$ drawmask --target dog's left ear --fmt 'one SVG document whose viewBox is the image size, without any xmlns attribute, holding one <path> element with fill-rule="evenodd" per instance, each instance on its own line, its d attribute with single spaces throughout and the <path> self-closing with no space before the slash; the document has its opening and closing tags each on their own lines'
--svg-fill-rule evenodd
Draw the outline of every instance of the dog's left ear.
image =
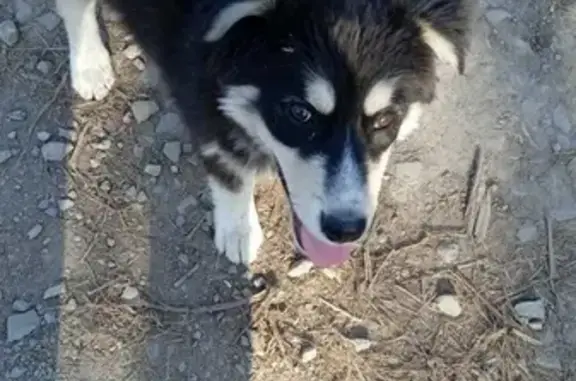
<svg viewBox="0 0 576 381">
<path fill-rule="evenodd" d="M 423 40 L 434 52 L 439 59 L 449 64 L 453 67 L 462 75 L 465 69 L 465 60 L 469 43 L 468 36 L 469 38 L 470 17 L 472 10 L 471 0 L 420 0 L 413 9 L 413 16 L 420 29 Z"/>
</svg>

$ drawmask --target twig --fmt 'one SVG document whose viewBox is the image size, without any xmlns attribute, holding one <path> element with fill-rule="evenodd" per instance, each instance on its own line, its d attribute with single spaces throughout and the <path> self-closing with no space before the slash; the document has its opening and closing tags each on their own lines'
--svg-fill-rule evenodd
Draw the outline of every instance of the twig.
<svg viewBox="0 0 576 381">
<path fill-rule="evenodd" d="M 194 225 L 186 235 L 186 239 L 189 240 L 193 238 L 196 233 L 200 228 L 205 221 L 204 217 L 201 217 L 199 221 Z"/>
<path fill-rule="evenodd" d="M 187 271 L 184 275 L 174 282 L 173 286 L 174 288 L 178 288 L 194 273 L 200 268 L 199 264 L 195 264 L 191 269 Z"/>
<path fill-rule="evenodd" d="M 196 315 L 201 314 L 207 314 L 225 311 L 240 308 L 245 306 L 249 306 L 252 302 L 251 298 L 245 298 L 236 301 L 226 302 L 211 305 L 195 307 L 177 307 L 161 304 L 157 304 L 149 302 L 141 302 L 140 307 L 152 309 L 167 312 Z"/>
<path fill-rule="evenodd" d="M 357 322 L 361 322 L 363 320 L 353 315 L 347 311 L 333 304 L 322 297 L 317 298 L 324 304 L 335 311 L 340 313 L 352 320 Z"/>
<path fill-rule="evenodd" d="M 69 164 L 72 169 L 76 169 L 78 164 L 77 161 L 78 161 L 78 157 L 84 144 L 89 128 L 87 124 L 85 124 L 81 129 L 73 152 L 69 160 Z"/>
<path fill-rule="evenodd" d="M 547 247 L 548 251 L 549 273 L 549 280 L 550 286 L 554 295 L 558 295 L 556 293 L 554 278 L 555 280 L 557 277 L 557 266 L 554 248 L 553 239 L 553 233 L 552 220 L 546 212 L 545 218 L 545 222 L 547 234 Z"/>
</svg>

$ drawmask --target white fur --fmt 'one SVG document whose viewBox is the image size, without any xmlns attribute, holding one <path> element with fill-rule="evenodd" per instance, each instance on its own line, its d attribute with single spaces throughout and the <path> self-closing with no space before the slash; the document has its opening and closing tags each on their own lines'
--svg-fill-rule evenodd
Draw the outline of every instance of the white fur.
<svg viewBox="0 0 576 381">
<path fill-rule="evenodd" d="M 374 115 L 378 112 L 384 109 L 390 105 L 395 88 L 395 80 L 381 80 L 376 83 L 368 92 L 364 100 L 363 108 L 365 115 L 370 117 Z"/>
<path fill-rule="evenodd" d="M 71 67 L 71 80 L 72 86 L 81 97 L 87 100 L 93 99 L 100 100 L 106 96 L 115 82 L 115 77 L 111 62 L 110 56 L 101 39 L 95 12 L 96 0 L 56 0 L 57 9 L 63 19 L 70 48 L 69 58 Z"/>
<path fill-rule="evenodd" d="M 402 124 L 399 130 L 397 140 L 402 141 L 406 139 L 416 130 L 420 127 L 420 119 L 422 112 L 422 107 L 420 103 L 415 103 L 410 106 Z"/>
<path fill-rule="evenodd" d="M 334 111 L 336 103 L 336 94 L 333 85 L 326 79 L 316 74 L 312 74 L 305 80 L 305 92 L 306 100 L 319 112 L 325 115 L 329 115 Z"/>
<path fill-rule="evenodd" d="M 259 16 L 273 6 L 273 1 L 269 0 L 249 0 L 235 3 L 223 8 L 214 19 L 210 28 L 204 36 L 204 41 L 209 42 L 215 42 L 224 36 L 230 28 L 232 28 L 237 22 L 246 17 L 251 16 Z"/>
<path fill-rule="evenodd" d="M 456 69 L 458 68 L 458 55 L 455 46 L 446 38 L 426 22 L 420 21 L 419 24 L 424 41 L 429 45 L 439 59 Z"/>
</svg>

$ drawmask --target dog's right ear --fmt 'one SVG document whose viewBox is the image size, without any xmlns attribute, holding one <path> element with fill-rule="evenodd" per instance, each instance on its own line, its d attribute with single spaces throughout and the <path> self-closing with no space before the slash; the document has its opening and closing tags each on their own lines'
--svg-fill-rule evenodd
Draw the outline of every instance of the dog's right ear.
<svg viewBox="0 0 576 381">
<path fill-rule="evenodd" d="M 275 0 L 247 0 L 245 1 L 237 1 L 222 8 L 213 19 L 207 31 L 204 35 L 203 40 L 206 42 L 215 42 L 221 38 L 238 22 L 246 17 L 255 16 L 260 16 L 275 7 Z"/>
<path fill-rule="evenodd" d="M 473 9 L 472 0 L 419 0 L 407 6 L 408 11 L 416 22 L 420 29 L 423 40 L 434 52 L 438 58 L 454 67 L 461 75 L 464 71 L 465 67 L 465 60 L 469 42 L 469 26 L 471 14 Z"/>
</svg>

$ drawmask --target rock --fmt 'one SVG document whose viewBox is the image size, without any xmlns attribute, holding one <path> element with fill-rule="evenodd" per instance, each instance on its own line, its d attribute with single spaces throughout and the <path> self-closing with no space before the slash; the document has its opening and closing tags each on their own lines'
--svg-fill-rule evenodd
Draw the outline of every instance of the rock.
<svg viewBox="0 0 576 381">
<path fill-rule="evenodd" d="M 43 299 L 45 300 L 53 298 L 62 296 L 66 291 L 66 289 L 64 283 L 60 283 L 58 284 L 53 286 L 49 288 L 44 292 Z"/>
<path fill-rule="evenodd" d="M 449 264 L 453 263 L 457 261 L 460 255 L 460 246 L 455 243 L 444 242 L 440 244 L 437 248 L 437 253 L 442 259 L 445 263 Z"/>
<path fill-rule="evenodd" d="M 124 49 L 123 53 L 126 58 L 130 60 L 133 60 L 137 58 L 142 54 L 142 50 L 141 49 L 138 45 L 135 44 L 131 44 L 133 45 L 129 45 L 126 49 Z"/>
<path fill-rule="evenodd" d="M 7 322 L 7 342 L 13 342 L 21 339 L 27 336 L 35 330 L 40 324 L 40 319 L 37 314 L 35 310 L 30 310 L 30 311 L 23 313 L 14 314 L 8 317 Z"/>
<path fill-rule="evenodd" d="M 53 31 L 60 24 L 61 20 L 59 16 L 55 13 L 51 11 L 48 11 L 42 15 L 37 18 L 36 20 L 42 27 L 48 31 Z"/>
<path fill-rule="evenodd" d="M 31 19 L 33 15 L 33 10 L 32 8 L 26 1 L 22 0 L 16 0 L 13 2 L 14 6 L 15 16 L 16 20 L 20 23 L 25 23 L 31 20 Z"/>
<path fill-rule="evenodd" d="M 541 350 L 539 350 L 536 356 L 535 361 L 536 365 L 542 368 L 555 371 L 562 371 L 562 366 L 558 352 L 555 347 L 551 347 Z"/>
<path fill-rule="evenodd" d="M 45 75 L 47 75 L 52 71 L 53 65 L 48 61 L 42 60 L 36 65 L 36 69 L 40 72 Z"/>
<path fill-rule="evenodd" d="M 158 177 L 161 174 L 162 166 L 160 165 L 149 164 L 145 166 L 144 171 L 147 174 L 154 177 Z"/>
<path fill-rule="evenodd" d="M 519 229 L 516 235 L 517 239 L 522 243 L 526 243 L 532 241 L 534 241 L 538 236 L 538 232 L 537 227 L 531 224 L 526 224 Z"/>
<path fill-rule="evenodd" d="M 100 183 L 99 187 L 103 192 L 108 193 L 112 190 L 111 189 L 112 186 L 109 180 L 104 180 Z"/>
<path fill-rule="evenodd" d="M 372 347 L 377 343 L 373 341 L 368 339 L 358 338 L 354 338 L 356 339 L 351 339 L 351 341 L 354 346 L 356 353 L 361 353 L 366 351 L 372 348 Z"/>
<path fill-rule="evenodd" d="M 501 22 L 507 19 L 511 19 L 512 17 L 510 13 L 503 9 L 499 8 L 493 8 L 488 10 L 487 10 L 485 14 L 487 20 L 493 27 L 497 27 Z"/>
<path fill-rule="evenodd" d="M 140 191 L 137 196 L 137 202 L 142 203 L 146 202 L 149 199 L 144 191 Z"/>
<path fill-rule="evenodd" d="M 122 300 L 126 302 L 134 302 L 138 300 L 139 298 L 139 292 L 137 288 L 131 286 L 127 286 L 123 291 L 121 295 Z"/>
<path fill-rule="evenodd" d="M 0 151 L 0 164 L 3 164 L 7 162 L 12 156 L 12 152 L 9 150 L 4 150 Z"/>
<path fill-rule="evenodd" d="M 294 263 L 289 270 L 287 274 L 290 278 L 297 278 L 309 273 L 313 269 L 314 265 L 313 264 L 310 260 L 304 259 L 302 259 L 295 262 Z"/>
<path fill-rule="evenodd" d="M 12 305 L 12 309 L 16 312 L 25 312 L 32 308 L 31 304 L 26 301 L 19 299 L 18 299 L 14 301 Z"/>
<path fill-rule="evenodd" d="M 28 231 L 27 236 L 29 240 L 32 240 L 36 238 L 41 234 L 43 230 L 43 226 L 40 224 L 36 224 Z"/>
<path fill-rule="evenodd" d="M 15 23 L 11 20 L 6 20 L 1 22 L 0 23 L 0 40 L 10 47 L 14 46 L 18 42 L 19 38 L 19 32 L 17 28 Z"/>
<path fill-rule="evenodd" d="M 68 198 L 64 198 L 66 199 L 61 199 L 58 203 L 58 204 L 60 211 L 66 211 L 70 209 L 75 205 L 74 201 Z"/>
<path fill-rule="evenodd" d="M 189 207 L 195 207 L 199 204 L 198 200 L 192 195 L 189 195 L 180 202 L 177 208 L 178 213 L 182 215 L 183 214 L 185 214 Z"/>
<path fill-rule="evenodd" d="M 39 141 L 40 140 L 41 142 L 45 142 L 49 140 L 51 136 L 51 135 L 49 132 L 45 131 L 39 131 L 36 135 Z"/>
<path fill-rule="evenodd" d="M 159 106 L 155 101 L 149 100 L 144 100 L 142 101 L 136 101 L 132 103 L 131 108 L 132 113 L 136 122 L 140 123 L 144 122 L 157 112 L 159 111 Z"/>
<path fill-rule="evenodd" d="M 544 324 L 546 316 L 546 311 L 544 301 L 540 299 L 533 300 L 521 301 L 515 304 L 514 309 L 517 315 L 518 319 L 520 323 L 530 327 L 531 329 L 539 331 L 543 329 Z"/>
<path fill-rule="evenodd" d="M 63 309 L 67 312 L 73 312 L 77 307 L 77 303 L 75 299 L 73 298 L 71 298 L 66 304 Z"/>
<path fill-rule="evenodd" d="M 176 141 L 171 141 L 173 142 L 168 142 L 164 144 L 163 150 L 163 154 L 171 161 L 174 163 L 178 163 L 182 152 L 181 143 Z"/>
<path fill-rule="evenodd" d="M 304 348 L 301 353 L 301 361 L 306 364 L 314 360 L 317 356 L 317 350 L 315 346 L 309 346 L 305 348 Z"/>
<path fill-rule="evenodd" d="M 12 131 L 8 133 L 7 136 L 10 139 L 16 139 L 17 135 L 17 132 L 16 131 Z"/>
<path fill-rule="evenodd" d="M 460 316 L 462 312 L 462 308 L 456 296 L 452 295 L 440 295 L 436 300 L 436 305 L 439 311 L 444 314 L 451 317 L 456 317 Z"/>
<path fill-rule="evenodd" d="M 21 122 L 26 120 L 28 116 L 26 110 L 22 109 L 15 109 L 10 111 L 9 111 L 6 116 L 6 120 L 8 121 L 17 122 Z"/>
<path fill-rule="evenodd" d="M 157 136 L 162 139 L 176 139 L 180 140 L 183 138 L 185 131 L 185 127 L 182 121 L 177 113 L 170 112 L 163 115 L 160 119 L 156 127 L 155 131 Z"/>
<path fill-rule="evenodd" d="M 64 159 L 66 155 L 72 151 L 72 146 L 66 143 L 62 142 L 48 142 L 42 146 L 41 150 L 43 158 L 47 161 L 60 161 Z"/>
<path fill-rule="evenodd" d="M 12 368 L 8 374 L 8 378 L 12 379 L 16 379 L 21 377 L 25 374 L 26 370 L 25 368 L 16 366 L 17 367 Z"/>
<path fill-rule="evenodd" d="M 553 120 L 555 125 L 565 133 L 569 135 L 572 134 L 572 124 L 570 120 L 570 117 L 566 108 L 563 104 L 559 104 L 553 111 Z"/>
</svg>

